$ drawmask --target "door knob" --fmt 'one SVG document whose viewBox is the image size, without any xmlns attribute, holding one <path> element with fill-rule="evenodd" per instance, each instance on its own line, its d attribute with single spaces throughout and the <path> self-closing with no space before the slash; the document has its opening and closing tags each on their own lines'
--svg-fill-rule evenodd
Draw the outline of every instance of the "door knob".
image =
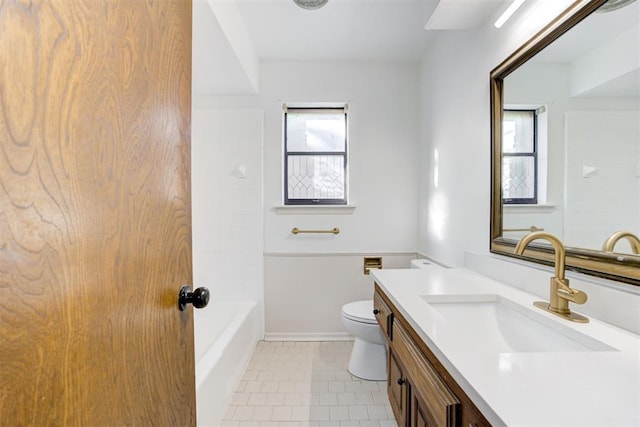
<svg viewBox="0 0 640 427">
<path fill-rule="evenodd" d="M 196 308 L 201 308 L 206 307 L 209 301 L 210 295 L 209 290 L 205 287 L 200 287 L 191 292 L 191 288 L 187 285 L 183 285 L 179 293 L 178 303 L 178 307 L 180 311 L 185 311 L 187 304 L 192 304 Z"/>
<path fill-rule="evenodd" d="M 402 378 L 400 378 L 397 380 L 397 384 L 401 386 L 405 384 L 406 382 L 406 380 Z"/>
<path fill-rule="evenodd" d="M 376 315 L 380 313 L 380 310 L 376 308 L 376 309 L 373 310 L 373 314 Z"/>
</svg>

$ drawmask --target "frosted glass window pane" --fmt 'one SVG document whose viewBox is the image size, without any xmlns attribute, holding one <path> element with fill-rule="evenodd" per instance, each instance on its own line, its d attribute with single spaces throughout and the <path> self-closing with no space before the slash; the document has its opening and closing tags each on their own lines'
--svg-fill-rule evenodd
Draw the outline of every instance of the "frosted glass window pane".
<svg viewBox="0 0 640 427">
<path fill-rule="evenodd" d="M 344 157 L 330 155 L 302 156 L 290 155 L 287 160 L 288 162 L 288 199 L 340 199 L 344 198 L 345 183 L 344 166 Z"/>
<path fill-rule="evenodd" d="M 301 113 L 295 112 L 287 112 L 287 127 L 286 131 L 287 139 L 287 150 L 290 152 L 345 152 L 345 136 L 346 120 L 344 112 L 311 113 L 305 112 Z"/>
<path fill-rule="evenodd" d="M 507 157 L 503 158 L 502 183 L 503 191 L 503 199 L 531 199 L 535 197 L 535 158 L 531 156 Z"/>
<path fill-rule="evenodd" d="M 503 133 L 502 144 L 504 153 L 523 153 L 521 152 L 532 153 L 534 150 L 534 111 L 505 111 L 503 119 Z"/>
</svg>

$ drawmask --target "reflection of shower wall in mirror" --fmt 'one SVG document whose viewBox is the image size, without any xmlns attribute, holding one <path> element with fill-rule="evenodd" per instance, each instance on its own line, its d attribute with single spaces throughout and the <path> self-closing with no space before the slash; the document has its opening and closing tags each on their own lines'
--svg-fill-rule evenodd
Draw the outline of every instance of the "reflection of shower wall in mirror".
<svg viewBox="0 0 640 427">
<path fill-rule="evenodd" d="M 640 111 L 570 111 L 565 113 L 566 185 L 564 237 L 565 244 L 569 246 L 596 248 L 614 231 L 626 229 L 636 233 L 640 232 L 640 179 L 636 176 L 640 154 Z M 621 244 L 615 251 L 631 253 L 628 246 Z M 590 173 L 585 173 L 585 166 L 596 169 Z"/>
</svg>

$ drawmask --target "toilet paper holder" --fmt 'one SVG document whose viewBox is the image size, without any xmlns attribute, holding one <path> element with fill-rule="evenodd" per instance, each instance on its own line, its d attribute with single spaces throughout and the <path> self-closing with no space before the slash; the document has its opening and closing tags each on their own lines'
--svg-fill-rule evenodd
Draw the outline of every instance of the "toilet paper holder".
<svg viewBox="0 0 640 427">
<path fill-rule="evenodd" d="M 364 257 L 363 267 L 364 275 L 369 275 L 371 269 L 382 269 L 382 257 Z"/>
</svg>

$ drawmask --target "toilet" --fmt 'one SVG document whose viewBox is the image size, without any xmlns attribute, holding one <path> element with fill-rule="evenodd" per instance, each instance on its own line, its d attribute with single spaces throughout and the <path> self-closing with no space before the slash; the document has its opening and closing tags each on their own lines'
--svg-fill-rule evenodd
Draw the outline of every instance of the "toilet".
<svg viewBox="0 0 640 427">
<path fill-rule="evenodd" d="M 353 347 L 348 366 L 348 371 L 355 376 L 367 380 L 375 380 L 379 381 L 387 379 L 386 346 L 386 340 L 373 313 L 373 300 L 364 300 L 345 304 L 342 308 L 342 321 L 344 326 L 355 338 Z"/>
</svg>

